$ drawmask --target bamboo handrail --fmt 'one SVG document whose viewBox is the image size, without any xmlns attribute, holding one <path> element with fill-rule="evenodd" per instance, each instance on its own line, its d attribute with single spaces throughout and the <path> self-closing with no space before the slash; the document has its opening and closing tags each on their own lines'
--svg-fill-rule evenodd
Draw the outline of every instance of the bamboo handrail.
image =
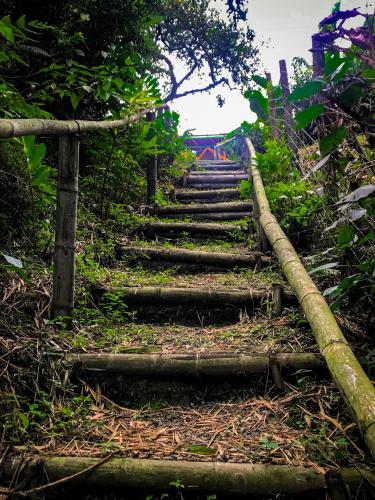
<svg viewBox="0 0 375 500">
<path fill-rule="evenodd" d="M 360 365 L 338 325 L 326 301 L 305 269 L 294 248 L 271 212 L 260 173 L 257 167 L 254 147 L 249 139 L 245 137 L 245 143 L 249 156 L 249 166 L 254 188 L 254 193 L 259 211 L 260 223 L 281 265 L 282 269 L 295 293 L 312 329 L 321 353 L 340 392 L 353 414 L 363 437 L 373 457 L 375 457 L 375 389 Z"/>
<path fill-rule="evenodd" d="M 0 139 L 32 135 L 63 135 L 102 130 L 107 130 L 122 127 L 139 121 L 141 117 L 151 110 L 149 109 L 143 109 L 134 114 L 123 119 L 113 120 L 92 121 L 88 120 L 60 120 L 38 119 L 0 119 Z"/>
</svg>

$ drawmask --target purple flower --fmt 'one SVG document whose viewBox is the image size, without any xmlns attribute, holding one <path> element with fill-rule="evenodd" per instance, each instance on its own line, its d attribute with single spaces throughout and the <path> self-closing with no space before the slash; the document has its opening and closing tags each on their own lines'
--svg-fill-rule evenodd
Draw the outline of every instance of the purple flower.
<svg viewBox="0 0 375 500">
<path fill-rule="evenodd" d="M 339 21 L 341 20 L 345 21 L 345 20 L 356 16 L 359 15 L 363 16 L 364 15 L 359 12 L 358 13 L 358 8 L 354 8 L 356 9 L 335 12 L 325 18 L 320 22 L 319 26 L 335 24 Z"/>
</svg>

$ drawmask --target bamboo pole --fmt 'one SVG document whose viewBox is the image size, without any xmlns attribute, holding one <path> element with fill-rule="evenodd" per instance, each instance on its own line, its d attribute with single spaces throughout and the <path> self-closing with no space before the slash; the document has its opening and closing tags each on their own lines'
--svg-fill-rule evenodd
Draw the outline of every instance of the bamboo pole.
<svg viewBox="0 0 375 500">
<path fill-rule="evenodd" d="M 153 222 L 151 223 L 147 223 L 144 227 L 147 232 L 151 233 L 171 233 L 175 234 L 182 233 L 187 233 L 190 235 L 215 236 L 224 236 L 230 239 L 231 234 L 235 235 L 239 233 L 244 233 L 245 229 L 241 226 L 230 224 L 204 223 L 194 223 L 172 222 Z"/>
<path fill-rule="evenodd" d="M 102 130 L 112 129 L 122 127 L 138 121 L 149 111 L 145 109 L 138 112 L 131 116 L 117 120 L 92 121 L 84 120 L 60 120 L 34 119 L 0 119 L 0 139 L 30 135 L 63 135 Z"/>
<path fill-rule="evenodd" d="M 224 183 L 233 184 L 238 182 L 242 180 L 246 180 L 248 178 L 246 174 L 238 174 L 240 173 L 224 175 L 220 173 L 221 174 L 214 174 L 210 173 L 210 175 L 204 175 L 206 174 L 200 175 L 200 173 L 197 175 L 193 175 L 189 174 L 188 179 L 188 185 L 192 185 L 195 183 L 200 183 L 205 184 L 203 183 L 217 184 Z"/>
<path fill-rule="evenodd" d="M 122 296 L 125 303 L 140 305 L 152 305 L 156 304 L 171 305 L 187 305 L 214 306 L 231 305 L 242 306 L 251 305 L 265 301 L 272 300 L 272 290 L 259 290 L 255 289 L 237 290 L 230 291 L 206 288 L 185 288 L 163 287 L 126 287 L 118 288 L 100 289 L 99 292 L 115 292 Z M 292 293 L 283 291 L 283 297 L 286 302 L 292 302 L 296 299 Z"/>
<path fill-rule="evenodd" d="M 217 183 L 199 183 L 191 182 L 190 180 L 189 184 L 186 183 L 185 185 L 181 184 L 184 188 L 189 188 L 197 190 L 208 190 L 210 189 L 215 190 L 222 189 L 233 188 L 238 185 L 239 181 L 235 183 L 231 182 L 224 182 L 224 181 Z"/>
<path fill-rule="evenodd" d="M 23 482 L 26 478 L 38 479 L 38 471 L 42 471 L 50 482 L 67 479 L 62 486 L 66 488 L 85 491 L 126 492 L 164 493 L 170 490 L 170 484 L 178 480 L 184 487 L 184 491 L 188 496 L 200 494 L 215 494 L 234 497 L 269 496 L 277 493 L 292 496 L 315 492 L 319 497 L 325 492 L 327 487 L 325 475 L 317 473 L 314 469 L 301 466 L 265 464 L 249 464 L 214 462 L 199 462 L 176 460 L 139 459 L 114 457 L 103 462 L 100 458 L 82 457 L 38 457 L 34 457 L 42 467 L 35 469 L 35 460 L 26 460 L 18 458 L 5 459 L 3 465 L 3 477 L 6 482 L 14 484 L 14 477 Z M 372 470 L 353 468 L 342 468 L 339 473 L 354 495 L 360 487 L 375 483 L 375 474 Z"/>
<path fill-rule="evenodd" d="M 240 220 L 251 217 L 253 213 L 244 211 L 242 212 L 204 212 L 188 214 L 180 214 L 182 213 L 175 214 L 163 215 L 159 215 L 159 217 L 164 217 L 183 218 L 188 217 L 195 220 L 216 221 L 229 221 Z"/>
<path fill-rule="evenodd" d="M 75 246 L 77 219 L 78 189 L 79 157 L 79 141 L 76 135 L 64 135 L 59 138 L 58 169 L 57 196 L 55 240 L 53 284 L 52 309 L 51 312 L 52 319 L 61 316 L 70 317 L 74 306 L 75 255 Z"/>
<path fill-rule="evenodd" d="M 343 397 L 353 414 L 366 443 L 375 458 L 375 389 L 356 358 L 341 331 L 327 303 L 308 274 L 293 247 L 271 212 L 260 174 L 255 162 L 251 162 L 251 168 L 253 183 L 260 212 L 260 222 L 279 260 L 283 270 L 299 301 L 314 334 L 320 350 L 326 361 L 332 376 Z M 249 157 L 254 158 L 254 149 L 249 139 L 244 139 L 251 153 Z"/>
<path fill-rule="evenodd" d="M 294 131 L 294 127 L 292 113 L 292 107 L 288 99 L 290 92 L 289 82 L 287 68 L 285 60 L 279 60 L 280 76 L 280 85 L 282 90 L 283 102 L 283 116 L 285 135 L 288 146 L 295 156 L 297 157 L 297 149 L 293 140 L 292 139 L 292 135 Z"/>
<path fill-rule="evenodd" d="M 272 89 L 272 80 L 270 72 L 266 72 L 266 77 L 268 84 L 267 94 L 268 94 L 269 109 L 270 119 L 271 134 L 274 139 L 279 140 L 280 136 L 279 130 L 277 124 L 276 108 L 275 106 L 274 93 Z"/>
<path fill-rule="evenodd" d="M 228 202 L 223 202 L 212 204 L 198 203 L 186 205 L 170 205 L 156 208 L 157 215 L 186 214 L 191 214 L 205 212 L 209 213 L 214 212 L 236 212 L 251 211 L 253 206 L 253 202 L 251 200 L 246 202 L 242 201 Z"/>
<path fill-rule="evenodd" d="M 208 200 L 212 203 L 213 202 L 232 199 L 240 199 L 240 191 L 237 189 L 219 189 L 217 190 L 201 190 L 197 191 L 189 190 L 178 190 L 175 192 L 176 200 L 182 203 L 190 202 L 192 200 Z"/>
<path fill-rule="evenodd" d="M 116 249 L 117 255 L 127 257 L 131 256 L 140 258 L 167 261 L 170 262 L 182 262 L 194 264 L 199 264 L 215 266 L 234 267 L 244 267 L 253 265 L 257 263 L 258 252 L 250 252 L 246 254 L 217 252 L 207 252 L 196 250 L 190 250 L 178 248 L 172 248 L 138 247 L 123 245 L 118 245 Z M 271 258 L 261 255 L 260 256 L 262 263 L 267 264 L 271 263 Z"/>
<path fill-rule="evenodd" d="M 224 164 L 212 164 L 214 165 L 207 164 L 203 164 L 201 165 L 197 164 L 193 164 L 191 168 L 191 173 L 194 172 L 200 172 L 199 168 L 204 168 L 209 171 L 212 172 L 219 171 L 234 170 L 238 171 L 239 170 L 243 170 L 243 166 L 239 163 L 235 163 L 231 164 L 226 163 Z"/>
<path fill-rule="evenodd" d="M 229 168 L 225 169 L 216 171 L 211 169 L 206 171 L 198 170 L 190 170 L 189 175 L 192 179 L 196 176 L 205 176 L 230 175 L 238 175 L 240 169 L 230 169 Z"/>
<path fill-rule="evenodd" d="M 274 365 L 280 369 L 299 370 L 304 369 L 317 371 L 325 368 L 325 361 L 320 355 L 312 353 L 278 353 L 273 355 L 265 354 L 206 354 L 202 353 L 192 354 L 161 354 L 157 353 L 145 354 L 127 354 L 93 353 L 91 354 L 67 354 L 64 358 L 64 365 L 73 368 L 83 370 L 102 370 L 113 373 L 118 373 L 128 376 L 155 377 L 153 376 L 193 378 L 210 377 L 216 378 L 244 376 L 256 373 L 272 370 Z"/>
</svg>

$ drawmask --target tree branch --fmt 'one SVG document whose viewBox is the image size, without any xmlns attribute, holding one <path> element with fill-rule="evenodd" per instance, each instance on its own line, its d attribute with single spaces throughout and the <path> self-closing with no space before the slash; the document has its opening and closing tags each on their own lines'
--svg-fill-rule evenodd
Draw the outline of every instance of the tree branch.
<svg viewBox="0 0 375 500">
<path fill-rule="evenodd" d="M 208 91 L 223 83 L 228 83 L 228 80 L 223 77 L 220 79 L 212 82 L 206 86 L 201 88 L 195 89 L 191 89 L 184 92 L 178 94 L 178 93 L 173 94 L 172 92 L 163 100 L 165 104 L 166 103 L 174 99 L 180 98 L 185 96 L 203 92 Z"/>
</svg>

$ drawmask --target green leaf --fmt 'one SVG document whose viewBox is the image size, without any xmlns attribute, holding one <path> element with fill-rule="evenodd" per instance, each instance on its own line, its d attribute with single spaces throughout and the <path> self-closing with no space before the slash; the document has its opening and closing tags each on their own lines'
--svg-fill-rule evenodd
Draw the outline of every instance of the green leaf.
<svg viewBox="0 0 375 500">
<path fill-rule="evenodd" d="M 27 151 L 27 155 L 29 167 L 33 170 L 37 169 L 44 158 L 46 153 L 46 148 L 45 144 L 37 144 Z"/>
<path fill-rule="evenodd" d="M 51 168 L 45 165 L 41 165 L 35 172 L 32 176 L 31 183 L 32 181 L 32 186 L 37 187 L 39 187 L 45 184 L 48 178 Z"/>
<path fill-rule="evenodd" d="M 0 63 L 3 62 L 5 62 L 9 60 L 9 56 L 5 53 L 6 52 L 0 51 Z"/>
<path fill-rule="evenodd" d="M 190 453 L 202 455 L 215 455 L 217 451 L 216 449 L 212 448 L 202 445 L 189 445 L 188 444 L 187 449 Z"/>
<path fill-rule="evenodd" d="M 267 89 L 268 82 L 266 78 L 258 75 L 253 75 L 252 78 L 253 81 L 258 84 L 261 88 L 266 89 Z"/>
<path fill-rule="evenodd" d="M 324 85 L 323 81 L 315 80 L 305 83 L 302 87 L 298 87 L 289 95 L 288 100 L 291 102 L 295 102 L 301 100 L 307 99 L 315 95 L 321 91 Z"/>
<path fill-rule="evenodd" d="M 9 16 L 4 16 L 0 21 L 0 32 L 6 40 L 12 43 L 14 42 L 14 36 L 12 28 L 12 24 L 11 24 Z"/>
<path fill-rule="evenodd" d="M 311 274 L 322 271 L 335 268 L 338 264 L 338 262 L 331 262 L 333 263 L 328 263 L 317 267 L 308 272 Z"/>
<path fill-rule="evenodd" d="M 345 106 L 349 107 L 356 104 L 360 99 L 361 98 L 363 93 L 363 89 L 362 86 L 355 84 L 351 84 L 350 86 L 339 95 L 337 99 L 338 99 L 339 103 Z"/>
<path fill-rule="evenodd" d="M 326 155 L 337 149 L 337 148 L 342 142 L 346 136 L 346 130 L 344 126 L 340 126 L 328 135 L 320 139 L 320 151 L 322 155 Z"/>
<path fill-rule="evenodd" d="M 314 104 L 309 107 L 297 113 L 295 117 L 296 121 L 296 128 L 301 129 L 305 128 L 308 124 L 321 115 L 324 111 L 324 104 Z"/>
<path fill-rule="evenodd" d="M 30 422 L 28 418 L 24 413 L 18 412 L 18 417 L 22 426 L 25 430 L 29 428 Z"/>
<path fill-rule="evenodd" d="M 80 101 L 81 101 L 81 97 L 78 95 L 74 93 L 73 92 L 70 96 L 70 99 L 73 109 L 76 110 Z"/>
</svg>

